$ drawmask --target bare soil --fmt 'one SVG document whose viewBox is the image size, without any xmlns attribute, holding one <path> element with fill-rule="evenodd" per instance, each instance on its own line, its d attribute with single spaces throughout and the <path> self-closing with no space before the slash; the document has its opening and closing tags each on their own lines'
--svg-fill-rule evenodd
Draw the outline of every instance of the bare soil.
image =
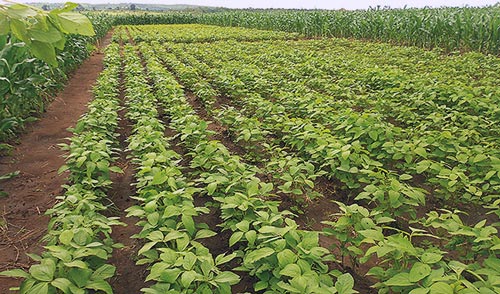
<svg viewBox="0 0 500 294">
<path fill-rule="evenodd" d="M 65 175 L 58 175 L 57 171 L 64 163 L 63 152 L 57 145 L 66 142 L 66 138 L 72 135 L 66 128 L 74 126 L 80 116 L 86 112 L 88 103 L 92 98 L 92 87 L 103 68 L 103 54 L 101 49 L 109 44 L 111 37 L 111 32 L 99 43 L 99 50 L 91 55 L 71 76 L 64 90 L 58 94 L 38 121 L 30 125 L 25 133 L 20 135 L 19 143 L 12 152 L 12 157 L 0 157 L 0 174 L 21 171 L 18 176 L 1 183 L 3 189 L 10 196 L 0 199 L 0 271 L 15 268 L 28 268 L 31 263 L 25 253 L 40 253 L 42 249 L 41 237 L 45 235 L 49 218 L 43 213 L 55 203 L 55 196 L 60 195 L 62 191 L 61 185 L 66 182 Z M 9 293 L 8 288 L 19 285 L 19 280 L 10 278 L 0 277 L 0 293 Z"/>
</svg>

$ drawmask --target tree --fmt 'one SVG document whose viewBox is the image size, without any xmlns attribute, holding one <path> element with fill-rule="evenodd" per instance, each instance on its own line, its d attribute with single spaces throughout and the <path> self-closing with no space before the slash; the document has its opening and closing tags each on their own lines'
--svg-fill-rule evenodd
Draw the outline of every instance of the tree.
<svg viewBox="0 0 500 294">
<path fill-rule="evenodd" d="M 136 5 L 135 4 L 131 4 L 130 6 L 130 10 L 135 11 L 136 9 Z"/>
<path fill-rule="evenodd" d="M 75 3 L 67 2 L 62 8 L 45 11 L 41 9 L 24 4 L 10 4 L 8 5 L 0 4 L 0 44 L 5 43 L 9 36 L 24 42 L 34 56 L 46 62 L 52 66 L 57 66 L 56 55 L 56 49 L 63 50 L 66 40 L 66 34 L 76 34 L 90 36 L 96 35 L 90 21 L 86 16 L 71 11 L 79 5 Z"/>
</svg>

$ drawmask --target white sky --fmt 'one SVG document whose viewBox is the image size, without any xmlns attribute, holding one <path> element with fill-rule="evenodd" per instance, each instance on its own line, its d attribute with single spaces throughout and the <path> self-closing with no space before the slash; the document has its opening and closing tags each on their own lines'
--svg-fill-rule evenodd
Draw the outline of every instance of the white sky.
<svg viewBox="0 0 500 294">
<path fill-rule="evenodd" d="M 391 0 L 317 0 L 310 1 L 288 0 L 248 0 L 238 1 L 216 0 L 79 0 L 73 0 L 74 2 L 87 3 L 146 3 L 169 4 L 189 4 L 211 6 L 219 6 L 231 8 L 306 8 L 310 9 L 314 8 L 323 9 L 338 9 L 342 8 L 349 9 L 364 9 L 377 6 L 389 6 L 393 8 L 400 8 L 406 5 L 409 7 L 419 7 L 430 6 L 434 7 L 447 6 L 479 6 L 492 5 L 500 1 L 500 0 L 407 0 L 403 1 Z M 66 2 L 61 0 L 18 0 L 18 2 Z"/>
</svg>

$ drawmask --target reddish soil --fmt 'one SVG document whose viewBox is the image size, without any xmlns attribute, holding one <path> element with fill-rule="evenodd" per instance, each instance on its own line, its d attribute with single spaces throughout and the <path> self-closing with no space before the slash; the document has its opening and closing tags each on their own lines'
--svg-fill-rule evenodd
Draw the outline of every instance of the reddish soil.
<svg viewBox="0 0 500 294">
<path fill-rule="evenodd" d="M 72 75 L 65 88 L 48 107 L 46 112 L 42 114 L 40 120 L 32 124 L 25 133 L 20 136 L 19 143 L 12 152 L 12 156 L 0 158 L 0 174 L 16 171 L 20 171 L 19 176 L 1 183 L 3 189 L 10 196 L 0 199 L 0 271 L 13 268 L 27 268 L 32 262 L 27 258 L 26 253 L 40 253 L 42 249 L 41 238 L 46 232 L 49 218 L 43 213 L 55 203 L 55 196 L 61 194 L 62 190 L 61 185 L 65 183 L 65 176 L 56 173 L 60 166 L 64 164 L 63 152 L 57 145 L 64 142 L 72 134 L 66 129 L 75 125 L 76 121 L 87 109 L 87 103 L 92 99 L 91 90 L 96 78 L 103 68 L 103 54 L 98 51 L 83 63 Z M 8 288 L 19 285 L 19 280 L 10 278 L 0 277 L 0 293 L 9 293 Z M 110 43 L 111 32 L 100 42 L 100 48 L 106 47 Z"/>
<path fill-rule="evenodd" d="M 140 227 L 134 225 L 140 220 L 136 217 L 126 217 L 127 213 L 125 210 L 130 207 L 139 203 L 130 197 L 135 194 L 135 190 L 132 185 L 135 173 L 133 165 L 127 157 L 131 153 L 122 151 L 119 158 L 116 163 L 124 172 L 123 174 L 114 174 L 112 177 L 113 184 L 112 189 L 108 192 L 109 198 L 114 203 L 114 208 L 110 208 L 109 215 L 119 217 L 122 222 L 126 223 L 126 226 L 122 226 L 114 227 L 111 236 L 115 242 L 123 244 L 124 248 L 114 251 L 109 263 L 116 266 L 116 273 L 110 282 L 115 294 L 137 293 L 141 293 L 140 289 L 147 286 L 144 282 L 147 275 L 147 270 L 146 265 L 139 266 L 135 264 L 138 250 L 142 247 L 142 243 L 137 239 L 131 237 L 135 234 L 140 232 Z M 128 144 L 126 141 L 132 132 L 132 123 L 126 117 L 126 108 L 124 107 L 119 112 L 119 125 L 118 130 L 119 136 L 120 150 L 126 150 Z M 120 78 L 121 87 L 120 92 L 121 105 L 124 106 L 124 96 L 123 73 Z"/>
</svg>

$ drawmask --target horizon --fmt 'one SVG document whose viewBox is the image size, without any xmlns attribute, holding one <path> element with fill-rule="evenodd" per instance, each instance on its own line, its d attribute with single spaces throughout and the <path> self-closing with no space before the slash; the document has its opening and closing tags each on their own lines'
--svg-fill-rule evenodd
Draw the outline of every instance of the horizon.
<svg viewBox="0 0 500 294">
<path fill-rule="evenodd" d="M 347 9 L 351 10 L 358 9 L 367 9 L 376 7 L 391 8 L 395 9 L 400 8 L 416 8 L 431 7 L 435 8 L 442 7 L 461 7 L 468 6 L 472 7 L 481 6 L 490 6 L 499 3 L 498 0 L 410 0 L 406 1 L 388 0 L 375 0 L 349 1 L 345 0 L 337 1 L 327 1 L 323 0 L 309 1 L 297 1 L 299 0 L 285 1 L 260 0 L 254 1 L 249 0 L 241 1 L 205 0 L 163 1 L 142 0 L 132 1 L 112 0 L 110 1 L 89 0 L 85 1 L 71 1 L 83 4 L 140 4 L 163 5 L 192 5 L 214 7 L 220 7 L 236 9 L 254 8 L 270 9 L 268 8 L 281 9 Z M 52 1 L 40 0 L 22 0 L 15 2 L 24 3 L 63 3 L 69 1 L 59 0 Z M 0 4 L 5 2 L 0 0 Z"/>
</svg>

